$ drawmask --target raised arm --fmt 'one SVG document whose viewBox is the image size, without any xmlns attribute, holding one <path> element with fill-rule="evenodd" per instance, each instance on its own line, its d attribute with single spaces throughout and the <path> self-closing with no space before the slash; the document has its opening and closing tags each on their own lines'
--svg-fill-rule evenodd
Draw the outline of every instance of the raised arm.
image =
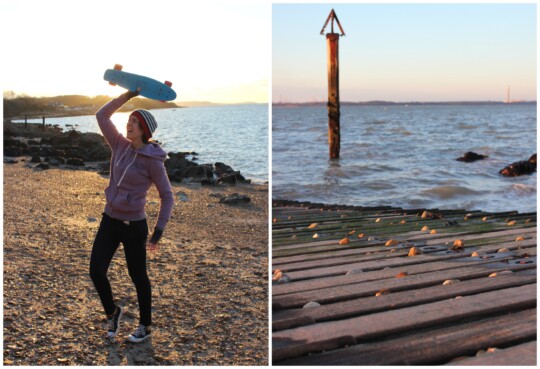
<svg viewBox="0 0 540 369">
<path fill-rule="evenodd" d="M 133 92 L 129 91 L 112 100 L 102 107 L 96 114 L 97 121 L 101 131 L 105 139 L 111 148 L 113 148 L 115 141 L 119 137 L 123 137 L 118 131 L 111 119 L 111 116 L 122 106 L 133 97 L 137 96 L 139 92 Z"/>
</svg>

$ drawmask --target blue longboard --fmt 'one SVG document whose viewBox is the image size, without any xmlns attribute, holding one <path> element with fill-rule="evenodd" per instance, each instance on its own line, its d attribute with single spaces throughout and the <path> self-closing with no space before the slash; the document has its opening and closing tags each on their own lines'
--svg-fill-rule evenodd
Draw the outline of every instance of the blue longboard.
<svg viewBox="0 0 540 369">
<path fill-rule="evenodd" d="M 162 101 L 170 101 L 176 99 L 176 92 L 171 87 L 173 83 L 166 81 L 163 83 L 148 77 L 122 71 L 122 66 L 117 64 L 113 69 L 106 69 L 104 76 L 104 80 L 109 81 L 109 84 L 113 85 L 117 85 L 131 91 L 135 91 L 140 87 L 139 95 L 152 99 Z"/>
</svg>

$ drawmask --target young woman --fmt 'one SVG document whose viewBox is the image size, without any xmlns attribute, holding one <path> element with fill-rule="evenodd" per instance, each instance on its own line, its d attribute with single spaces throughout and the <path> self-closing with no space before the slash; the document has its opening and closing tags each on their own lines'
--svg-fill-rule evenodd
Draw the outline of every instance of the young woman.
<svg viewBox="0 0 540 369">
<path fill-rule="evenodd" d="M 151 335 L 151 287 L 146 268 L 146 249 L 157 253 L 159 240 L 168 221 L 174 204 L 174 199 L 164 165 L 166 154 L 158 144 L 149 141 L 158 125 L 150 112 L 140 109 L 131 113 L 128 120 L 126 137 L 119 133 L 110 119 L 114 112 L 139 92 L 127 92 L 109 102 L 97 112 L 96 117 L 102 133 L 112 150 L 109 186 L 105 189 L 106 201 L 105 209 L 92 249 L 90 265 L 90 275 L 103 305 L 108 321 L 108 337 L 115 337 L 118 333 L 124 309 L 115 304 L 107 273 L 111 261 L 120 243 L 123 244 L 129 274 L 136 288 L 140 316 L 139 325 L 127 339 L 132 342 L 141 342 Z M 148 229 L 145 211 L 146 195 L 152 183 L 156 186 L 161 200 L 158 218 L 151 238 L 147 243 Z"/>
</svg>

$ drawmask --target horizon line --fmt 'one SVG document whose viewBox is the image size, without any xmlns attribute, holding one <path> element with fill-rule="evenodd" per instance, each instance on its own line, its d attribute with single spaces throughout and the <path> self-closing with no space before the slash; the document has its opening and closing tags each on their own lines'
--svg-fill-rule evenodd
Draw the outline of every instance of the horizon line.
<svg viewBox="0 0 540 369">
<path fill-rule="evenodd" d="M 363 101 L 341 101 L 340 104 L 423 104 L 454 103 L 499 103 L 504 104 L 527 103 L 537 103 L 537 100 L 513 100 L 509 101 L 501 100 L 435 100 L 429 101 L 415 100 L 403 101 L 381 100 L 367 100 Z M 305 104 L 316 105 L 320 104 L 324 105 L 328 102 L 320 100 L 322 101 L 302 101 L 300 102 L 272 101 L 272 105 L 307 105 Z"/>
</svg>

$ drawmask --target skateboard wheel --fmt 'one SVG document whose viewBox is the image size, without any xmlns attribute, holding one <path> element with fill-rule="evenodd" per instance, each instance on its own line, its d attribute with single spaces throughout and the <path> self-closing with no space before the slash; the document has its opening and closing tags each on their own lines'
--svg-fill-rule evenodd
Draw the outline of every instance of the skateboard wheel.
<svg viewBox="0 0 540 369">
<path fill-rule="evenodd" d="M 114 70 L 118 70 L 121 71 L 123 67 L 123 66 L 119 64 L 115 64 L 114 66 Z"/>
<path fill-rule="evenodd" d="M 109 82 L 109 85 L 113 86 L 117 86 L 116 85 L 115 83 Z"/>
<path fill-rule="evenodd" d="M 164 84 L 170 87 L 172 86 L 172 82 L 168 81 L 165 81 Z"/>
</svg>

